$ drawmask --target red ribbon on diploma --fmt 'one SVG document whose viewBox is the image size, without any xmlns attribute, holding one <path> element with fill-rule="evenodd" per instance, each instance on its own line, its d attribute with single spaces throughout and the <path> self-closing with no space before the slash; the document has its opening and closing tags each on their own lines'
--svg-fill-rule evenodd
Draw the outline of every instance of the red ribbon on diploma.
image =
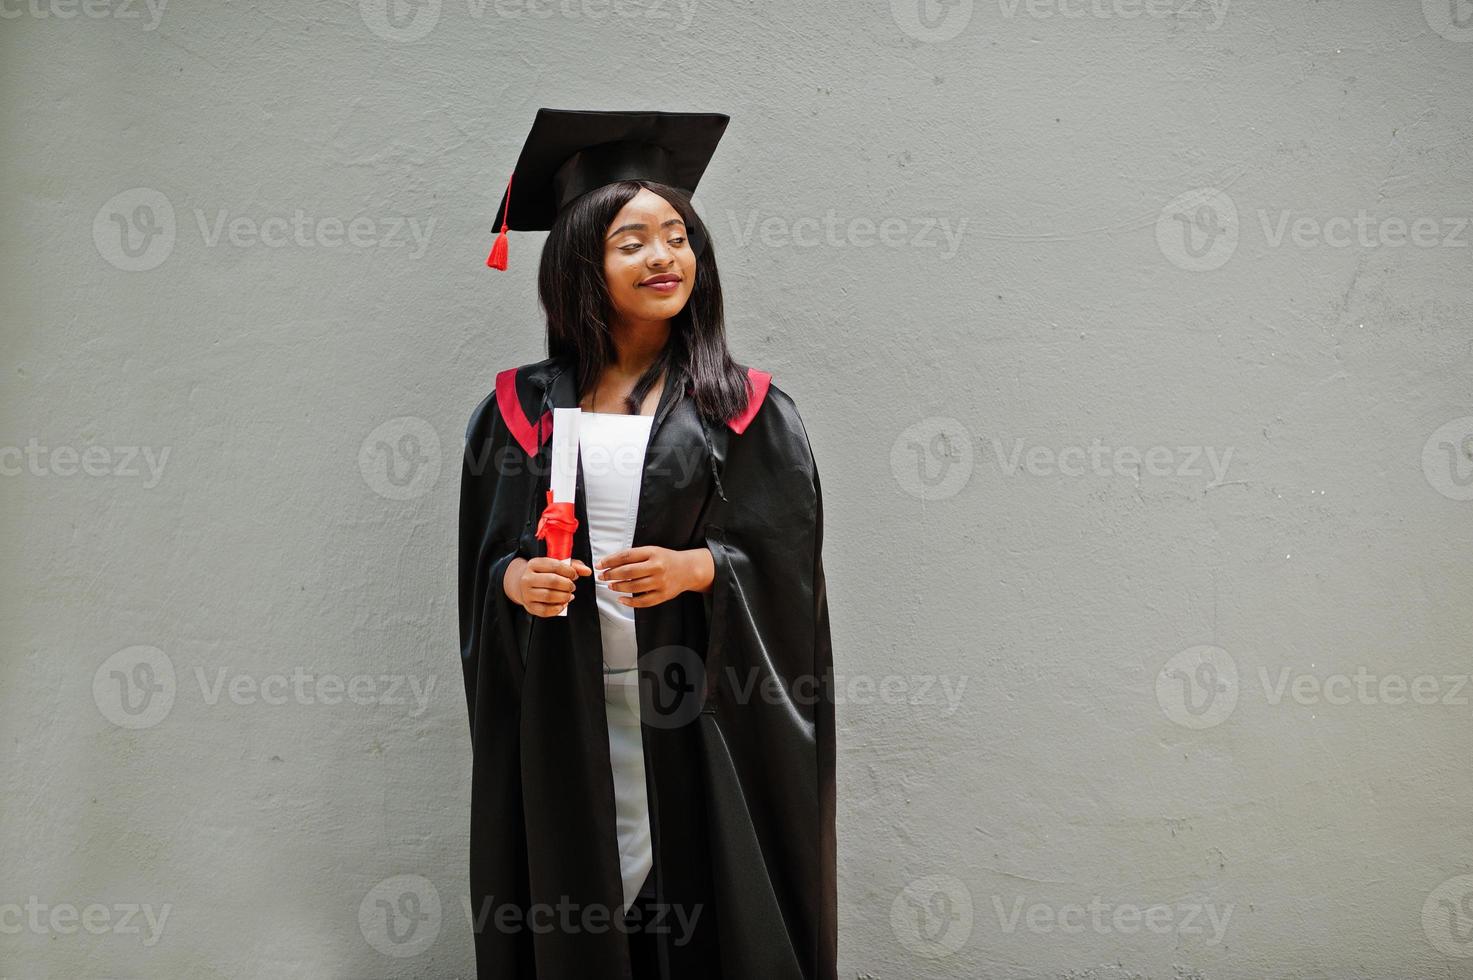
<svg viewBox="0 0 1473 980">
<path fill-rule="evenodd" d="M 547 504 L 541 514 L 536 531 L 536 538 L 546 539 L 547 556 L 557 559 L 567 559 L 571 557 L 573 533 L 578 525 L 573 502 L 554 502 L 552 489 L 547 489 Z"/>
</svg>

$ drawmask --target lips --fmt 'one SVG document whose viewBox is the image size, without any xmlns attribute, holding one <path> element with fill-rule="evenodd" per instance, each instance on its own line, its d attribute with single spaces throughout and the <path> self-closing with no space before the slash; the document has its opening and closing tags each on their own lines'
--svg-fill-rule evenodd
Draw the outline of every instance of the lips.
<svg viewBox="0 0 1473 980">
<path fill-rule="evenodd" d="M 662 285 L 671 286 L 680 282 L 680 277 L 672 274 L 663 274 L 651 277 L 641 282 L 640 286 L 658 286 Z"/>
</svg>

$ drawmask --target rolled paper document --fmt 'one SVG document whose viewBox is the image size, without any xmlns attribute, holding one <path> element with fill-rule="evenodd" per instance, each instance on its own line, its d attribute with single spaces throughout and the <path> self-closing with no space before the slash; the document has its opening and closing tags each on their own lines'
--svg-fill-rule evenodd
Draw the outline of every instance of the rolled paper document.
<svg viewBox="0 0 1473 980">
<path fill-rule="evenodd" d="M 546 540 L 546 555 L 571 565 L 573 536 L 578 524 L 575 514 L 575 494 L 578 459 L 578 429 L 581 413 L 580 408 L 553 408 L 551 485 L 547 492 L 547 502 L 539 521 L 535 537 Z M 556 615 L 567 616 L 567 605 Z"/>
</svg>

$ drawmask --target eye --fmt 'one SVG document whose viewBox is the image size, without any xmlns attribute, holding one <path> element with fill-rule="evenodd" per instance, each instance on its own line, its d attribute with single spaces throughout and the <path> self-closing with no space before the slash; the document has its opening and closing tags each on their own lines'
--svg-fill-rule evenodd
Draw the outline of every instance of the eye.
<svg viewBox="0 0 1473 980">
<path fill-rule="evenodd" d="M 670 240 L 670 244 L 677 246 L 681 245 L 685 243 L 685 238 L 682 236 L 675 236 Z"/>
<path fill-rule="evenodd" d="M 619 250 L 623 252 L 630 252 L 641 247 L 641 243 L 637 242 L 632 242 L 619 247 Z"/>
</svg>

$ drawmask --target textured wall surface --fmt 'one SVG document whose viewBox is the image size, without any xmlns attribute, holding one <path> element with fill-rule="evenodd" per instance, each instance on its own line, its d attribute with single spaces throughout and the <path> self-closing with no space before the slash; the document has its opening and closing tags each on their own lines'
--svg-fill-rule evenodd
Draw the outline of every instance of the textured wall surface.
<svg viewBox="0 0 1473 980">
<path fill-rule="evenodd" d="M 503 184 L 537 107 L 720 110 L 734 119 L 696 198 L 720 256 L 735 356 L 771 372 L 802 410 L 824 478 L 828 580 L 838 675 L 841 961 L 846 978 L 1473 977 L 1473 775 L 1470 771 L 1473 497 L 1472 196 L 1473 9 L 1465 1 L 887 0 L 813 4 L 679 0 L 383 0 L 169 4 L 128 0 L 7 0 L 0 4 L 0 261 L 6 357 L 0 391 L 4 788 L 0 792 L 0 977 L 444 978 L 472 973 L 465 862 L 471 756 L 457 649 L 454 550 L 460 438 L 496 371 L 543 356 L 534 269 L 542 235 L 513 235 L 509 273 L 483 268 Z"/>
</svg>

